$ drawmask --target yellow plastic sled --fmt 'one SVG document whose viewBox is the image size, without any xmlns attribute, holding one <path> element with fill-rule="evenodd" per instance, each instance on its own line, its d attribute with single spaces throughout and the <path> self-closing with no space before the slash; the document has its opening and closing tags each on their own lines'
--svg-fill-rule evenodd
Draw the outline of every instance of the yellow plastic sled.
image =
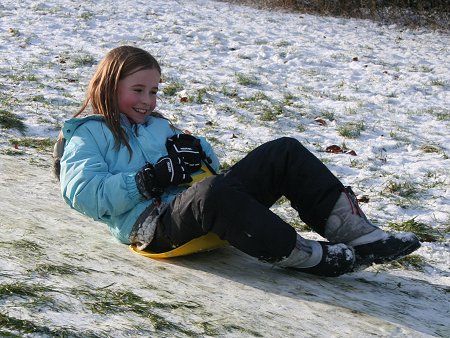
<svg viewBox="0 0 450 338">
<path fill-rule="evenodd" d="M 188 242 L 181 246 L 169 251 L 161 253 L 154 253 L 137 249 L 135 245 L 130 245 L 130 249 L 134 252 L 143 256 L 156 259 L 161 258 L 169 258 L 187 255 L 204 251 L 207 251 L 219 248 L 228 245 L 228 242 L 220 239 L 216 234 L 212 233 L 207 234 L 202 236 L 194 239 Z"/>
<path fill-rule="evenodd" d="M 172 250 L 166 252 L 158 253 L 154 253 L 147 251 L 139 250 L 134 244 L 130 245 L 130 249 L 134 252 L 140 255 L 147 257 L 156 259 L 163 258 L 169 258 L 187 255 L 204 251 L 207 251 L 219 248 L 228 245 L 228 242 L 219 238 L 216 234 L 212 233 L 208 233 L 200 237 L 196 238 Z M 201 168 L 200 173 L 194 176 L 193 177 L 193 181 L 188 185 L 191 185 L 202 180 L 207 177 L 212 175 L 212 173 L 208 167 L 204 164 Z"/>
</svg>

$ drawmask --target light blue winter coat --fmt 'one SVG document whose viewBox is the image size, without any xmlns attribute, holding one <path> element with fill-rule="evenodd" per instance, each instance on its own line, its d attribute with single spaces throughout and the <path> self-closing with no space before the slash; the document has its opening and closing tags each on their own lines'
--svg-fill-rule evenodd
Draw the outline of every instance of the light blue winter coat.
<svg viewBox="0 0 450 338">
<path fill-rule="evenodd" d="M 64 123 L 63 132 L 66 141 L 64 151 L 61 161 L 60 181 L 63 198 L 71 207 L 96 220 L 106 223 L 114 236 L 121 242 L 126 244 L 130 244 L 130 234 L 136 221 L 143 211 L 153 203 L 153 199 L 147 200 L 139 193 L 135 180 L 135 174 L 148 162 L 154 165 L 158 159 L 167 154 L 165 143 L 167 138 L 179 132 L 165 119 L 151 116 L 144 123 L 136 125 L 131 125 L 125 115 L 121 115 L 121 124 L 127 135 L 133 154 L 131 160 L 128 149 L 124 146 L 116 149 L 113 135 L 101 115 L 93 115 L 83 118 L 74 118 Z M 214 170 L 218 171 L 219 161 L 210 144 L 202 137 L 198 137 L 205 152 L 212 161 L 211 165 Z M 187 188 L 174 186 L 166 189 L 162 197 L 162 202 L 170 202 L 177 194 Z"/>
</svg>

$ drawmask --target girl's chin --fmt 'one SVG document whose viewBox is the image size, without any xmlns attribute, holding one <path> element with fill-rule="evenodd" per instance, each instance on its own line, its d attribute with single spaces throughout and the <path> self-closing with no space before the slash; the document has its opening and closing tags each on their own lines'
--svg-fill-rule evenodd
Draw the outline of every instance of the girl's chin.
<svg viewBox="0 0 450 338">
<path fill-rule="evenodd" d="M 139 124 L 144 122 L 146 117 L 146 115 L 141 116 L 143 117 L 132 117 L 134 118 L 128 117 L 128 118 L 130 122 L 130 123 L 135 124 Z"/>
</svg>

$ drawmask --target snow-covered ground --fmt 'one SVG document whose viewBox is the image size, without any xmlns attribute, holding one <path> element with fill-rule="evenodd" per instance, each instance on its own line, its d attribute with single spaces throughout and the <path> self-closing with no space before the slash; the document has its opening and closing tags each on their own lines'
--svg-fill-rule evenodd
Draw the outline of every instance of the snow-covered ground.
<svg viewBox="0 0 450 338">
<path fill-rule="evenodd" d="M 24 132 L 0 127 L 0 336 L 76 336 L 80 337 L 191 336 L 264 337 L 319 336 L 384 336 L 395 337 L 450 336 L 450 159 L 450 35 L 442 33 L 382 26 L 371 22 L 257 10 L 208 0 L 179 1 L 173 0 L 138 1 L 2 0 L 0 9 L 0 122 L 7 112 L 20 116 L 28 129 Z M 49 150 L 38 150 L 22 145 L 20 138 L 56 138 L 61 123 L 75 113 L 83 100 L 86 86 L 96 64 L 108 50 L 122 44 L 133 44 L 152 52 L 162 64 L 163 72 L 159 110 L 180 127 L 205 136 L 213 143 L 224 165 L 230 165 L 260 143 L 282 136 L 296 137 L 320 158 L 343 182 L 369 201 L 361 205 L 370 219 L 385 228 L 406 222 L 425 225 L 438 241 L 426 241 L 410 263 L 381 266 L 338 278 L 318 278 L 277 269 L 252 259 L 230 248 L 169 261 L 155 261 L 137 256 L 111 238 L 104 226 L 70 210 L 60 198 L 57 183 L 51 175 Z M 305 231 L 285 200 L 272 208 L 293 225 Z M 355 151 L 356 155 L 325 152 L 331 145 Z M 302 232 L 306 237 L 317 238 L 312 232 Z"/>
</svg>

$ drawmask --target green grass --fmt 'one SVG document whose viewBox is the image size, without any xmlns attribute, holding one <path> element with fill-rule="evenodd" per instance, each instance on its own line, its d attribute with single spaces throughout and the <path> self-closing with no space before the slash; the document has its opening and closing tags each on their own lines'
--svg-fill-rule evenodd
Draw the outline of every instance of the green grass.
<svg viewBox="0 0 450 338">
<path fill-rule="evenodd" d="M 19 240 L 12 241 L 0 242 L 0 246 L 6 246 L 25 253 L 33 253 L 33 256 L 37 256 L 36 257 L 44 255 L 43 247 L 35 242 L 34 242 L 30 240 L 23 239 L 19 239 Z"/>
<path fill-rule="evenodd" d="M 82 52 L 74 57 L 73 59 L 74 65 L 75 67 L 90 66 L 96 64 L 96 60 L 94 56 L 89 54 L 85 53 Z"/>
<path fill-rule="evenodd" d="M 293 105 L 294 101 L 296 98 L 293 94 L 289 93 L 285 93 L 283 97 L 283 104 L 287 106 L 289 106 Z"/>
<path fill-rule="evenodd" d="M 77 50 L 79 51 L 64 51 L 59 54 L 57 58 L 58 62 L 61 64 L 67 64 L 75 68 L 86 66 L 91 66 L 97 63 L 97 62 L 96 58 L 92 55 L 82 50 Z"/>
<path fill-rule="evenodd" d="M 76 274 L 80 272 L 87 273 L 91 272 L 91 270 L 80 266 L 71 265 L 66 263 L 60 264 L 56 264 L 46 263 L 44 264 L 40 264 L 35 268 L 31 272 L 37 273 L 41 275 L 72 275 Z"/>
<path fill-rule="evenodd" d="M 177 312 L 181 308 L 188 310 L 201 306 L 192 302 L 160 302 L 146 299 L 128 290 L 112 290 L 108 288 L 98 289 L 89 288 L 73 289 L 62 289 L 54 288 L 40 284 L 32 284 L 20 281 L 11 283 L 0 284 L 0 302 L 7 301 L 12 304 L 22 304 L 33 313 L 37 313 L 44 308 L 50 308 L 55 311 L 68 311 L 55 304 L 54 294 L 69 293 L 81 302 L 84 308 L 88 310 L 93 314 L 102 316 L 134 314 L 142 318 L 150 324 L 153 331 L 164 332 L 168 337 L 175 333 L 187 336 L 196 336 L 195 332 L 172 320 L 171 311 Z M 5 337 L 9 336 L 20 337 L 29 334 L 41 335 L 55 337 L 96 337 L 95 333 L 83 331 L 82 335 L 77 335 L 77 329 L 70 327 L 55 327 L 50 324 L 44 325 L 40 324 L 33 319 L 23 319 L 12 316 L 2 309 L 0 313 L 0 336 Z M 62 273 L 73 271 L 64 267 Z"/>
<path fill-rule="evenodd" d="M 425 153 L 438 153 L 442 152 L 442 149 L 440 147 L 433 145 L 429 144 L 425 144 L 420 147 L 420 150 L 424 152 Z"/>
<path fill-rule="evenodd" d="M 413 232 L 418 236 L 421 241 L 428 242 L 435 242 L 441 240 L 443 237 L 441 233 L 432 227 L 424 223 L 415 220 L 417 219 L 413 218 L 406 221 L 399 223 L 388 223 L 388 227 L 393 230 L 403 232 Z"/>
<path fill-rule="evenodd" d="M 302 133 L 306 131 L 306 127 L 301 123 L 299 123 L 296 128 L 296 131 L 300 133 Z"/>
<path fill-rule="evenodd" d="M 406 256 L 394 261 L 391 262 L 387 265 L 404 269 L 411 269 L 422 272 L 427 264 L 425 258 L 419 255 L 413 254 Z"/>
<path fill-rule="evenodd" d="M 443 111 L 436 111 L 433 113 L 439 121 L 450 121 L 450 111 L 446 111 L 442 110 Z"/>
<path fill-rule="evenodd" d="M 38 81 L 38 79 L 36 75 L 32 74 L 19 74 L 13 73 L 15 74 L 8 74 L 7 77 L 14 82 L 33 82 Z"/>
<path fill-rule="evenodd" d="M 20 262 L 25 261 L 29 262 L 34 266 L 35 262 L 41 261 L 47 259 L 46 253 L 43 247 L 35 242 L 30 240 L 22 239 L 7 241 L 0 241 L 0 248 L 7 252 Z"/>
<path fill-rule="evenodd" d="M 220 91 L 223 95 L 230 98 L 234 98 L 238 97 L 238 93 L 237 89 L 233 88 L 230 88 L 225 85 L 223 85 Z"/>
<path fill-rule="evenodd" d="M 53 146 L 56 141 L 49 138 L 37 138 L 25 137 L 27 138 L 15 139 L 10 139 L 9 141 L 12 145 L 21 147 L 32 148 L 36 149 L 39 151 L 46 152 L 50 151 L 54 147 Z"/>
<path fill-rule="evenodd" d="M 326 111 L 322 111 L 319 115 L 319 117 L 321 117 L 327 119 L 329 121 L 334 121 L 335 119 L 335 113 L 333 111 L 325 110 Z"/>
<path fill-rule="evenodd" d="M 81 13 L 78 17 L 83 20 L 88 20 L 94 17 L 96 15 L 92 12 L 85 12 Z"/>
<path fill-rule="evenodd" d="M 96 338 L 100 336 L 90 332 L 83 331 L 83 333 L 77 333 L 77 328 L 52 328 L 42 325 L 37 324 L 30 320 L 22 319 L 11 316 L 6 313 L 0 311 L 0 337 L 24 337 L 24 335 L 48 337 L 52 337 L 91 338 Z"/>
<path fill-rule="evenodd" d="M 259 91 L 253 95 L 249 97 L 241 99 L 244 101 L 254 102 L 267 101 L 271 101 L 269 97 L 263 92 L 261 91 Z"/>
<path fill-rule="evenodd" d="M 450 119 L 450 110 L 446 108 L 438 107 L 428 107 L 430 108 L 415 110 L 417 111 L 412 111 L 408 112 L 409 114 L 413 116 L 420 115 L 429 115 L 435 118 L 439 121 L 449 121 Z"/>
<path fill-rule="evenodd" d="M 115 314 L 122 314 L 126 312 L 134 313 L 150 321 L 155 330 L 167 332 L 181 332 L 187 335 L 194 335 L 194 333 L 186 329 L 179 324 L 170 321 L 170 317 L 166 314 L 160 313 L 160 310 L 174 310 L 180 307 L 192 307 L 193 305 L 179 303 L 164 303 L 153 301 L 149 301 L 130 291 L 114 290 L 98 290 L 94 291 L 88 290 L 78 290 L 89 299 L 85 304 L 92 313 L 104 315 Z"/>
<path fill-rule="evenodd" d="M 26 127 L 23 121 L 22 122 L 22 118 L 8 111 L 4 110 L 0 110 L 0 124 L 2 128 L 9 129 L 16 129 L 21 132 L 23 133 L 26 131 Z"/>
<path fill-rule="evenodd" d="M 238 54 L 238 58 L 242 59 L 243 60 L 250 60 L 253 59 L 249 56 L 244 54 Z"/>
<path fill-rule="evenodd" d="M 408 198 L 412 197 L 419 192 L 419 190 L 415 184 L 411 182 L 407 181 L 399 182 L 392 180 L 388 180 L 385 186 L 385 191 L 391 193 L 395 194 L 401 197 Z"/>
<path fill-rule="evenodd" d="M 427 73 L 431 73 L 435 70 L 431 67 L 426 65 L 412 65 L 410 69 L 411 72 L 420 72 Z"/>
<path fill-rule="evenodd" d="M 278 116 L 280 115 L 280 113 L 279 109 L 276 108 L 278 107 L 272 107 L 265 105 L 263 106 L 263 110 L 259 118 L 262 121 L 268 122 L 272 121 L 276 121 Z"/>
<path fill-rule="evenodd" d="M 195 98 L 192 100 L 199 104 L 204 104 L 205 102 L 205 97 L 206 97 L 208 93 L 207 88 L 200 88 L 195 91 Z"/>
<path fill-rule="evenodd" d="M 285 40 L 281 40 L 283 41 L 280 41 L 276 43 L 275 42 L 275 46 L 280 47 L 287 47 L 291 45 L 291 42 Z"/>
<path fill-rule="evenodd" d="M 448 82 L 444 80 L 440 79 L 434 79 L 431 81 L 431 85 L 436 86 L 443 86 L 443 87 L 448 85 Z"/>
<path fill-rule="evenodd" d="M 295 228 L 298 232 L 310 232 L 311 230 L 311 228 L 306 224 L 299 219 L 295 218 L 289 220 L 290 225 Z"/>
<path fill-rule="evenodd" d="M 26 153 L 26 152 L 22 150 L 12 149 L 11 149 L 7 148 L 9 149 L 4 149 L 0 150 L 0 153 L 9 156 L 18 156 L 25 155 Z"/>
<path fill-rule="evenodd" d="M 429 189 L 439 187 L 445 188 L 444 187 L 446 184 L 447 178 L 447 174 L 445 171 L 441 173 L 442 172 L 432 170 L 428 170 L 425 174 L 425 182 L 421 185 L 425 188 Z"/>
<path fill-rule="evenodd" d="M 183 89 L 182 85 L 179 82 L 175 81 L 171 81 L 166 83 L 162 90 L 163 94 L 167 96 L 174 96 L 175 94 Z"/>
<path fill-rule="evenodd" d="M 26 297 L 37 297 L 39 293 L 49 289 L 45 287 L 40 285 L 34 285 L 23 282 L 14 282 L 12 283 L 0 284 L 0 299 L 2 299 L 13 296 Z"/>
<path fill-rule="evenodd" d="M 411 143 L 411 140 L 406 136 L 408 131 L 403 128 L 400 128 L 398 127 L 394 130 L 390 130 L 389 135 L 389 137 L 393 139 L 394 140 L 405 143 Z"/>
<path fill-rule="evenodd" d="M 236 73 L 236 75 L 237 83 L 243 86 L 249 87 L 258 86 L 260 83 L 257 77 L 253 75 L 249 75 L 240 73 Z"/>
<path fill-rule="evenodd" d="M 363 121 L 358 121 L 360 122 L 352 122 L 341 125 L 338 127 L 337 131 L 340 136 L 347 138 L 358 138 L 363 130 L 365 130 L 365 125 Z"/>
<path fill-rule="evenodd" d="M 33 102 L 45 102 L 45 97 L 42 95 L 34 95 L 36 96 L 32 96 L 29 100 Z"/>
<path fill-rule="evenodd" d="M 43 327 L 35 324 L 32 321 L 16 318 L 4 313 L 0 313 L 0 335 L 3 337 L 20 337 L 24 334 L 43 334 L 50 335 L 56 332 L 47 327 Z M 9 328 L 10 332 L 6 332 Z"/>
<path fill-rule="evenodd" d="M 228 324 L 224 325 L 224 327 L 225 330 L 230 333 L 235 332 L 239 332 L 237 333 L 244 336 L 255 337 L 265 337 L 262 334 L 253 330 L 248 329 L 238 325 L 232 324 Z"/>
<path fill-rule="evenodd" d="M 53 287 L 37 282 L 35 284 L 21 280 L 7 283 L 0 284 L 0 301 L 22 306 L 24 308 L 32 310 L 36 309 L 49 308 L 59 311 L 68 308 L 63 306 L 60 302 L 56 303 L 54 298 L 54 294 L 58 294 L 62 291 Z"/>
</svg>

